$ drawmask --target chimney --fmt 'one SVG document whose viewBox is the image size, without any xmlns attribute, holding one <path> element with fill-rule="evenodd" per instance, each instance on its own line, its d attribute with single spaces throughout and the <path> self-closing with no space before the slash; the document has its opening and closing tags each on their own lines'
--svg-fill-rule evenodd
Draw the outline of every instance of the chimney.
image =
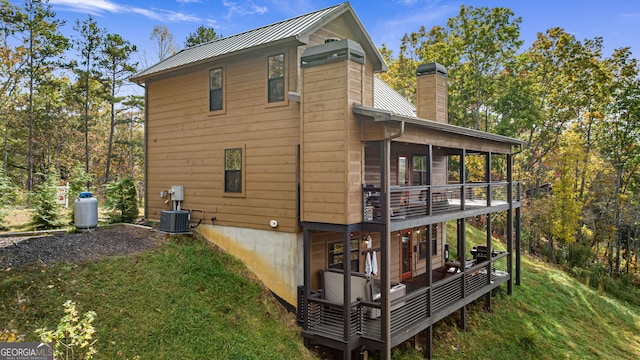
<svg viewBox="0 0 640 360">
<path fill-rule="evenodd" d="M 417 117 L 444 123 L 448 123 L 448 97 L 447 70 L 443 65 L 436 63 L 426 63 L 418 66 L 416 84 L 416 99 Z"/>
</svg>

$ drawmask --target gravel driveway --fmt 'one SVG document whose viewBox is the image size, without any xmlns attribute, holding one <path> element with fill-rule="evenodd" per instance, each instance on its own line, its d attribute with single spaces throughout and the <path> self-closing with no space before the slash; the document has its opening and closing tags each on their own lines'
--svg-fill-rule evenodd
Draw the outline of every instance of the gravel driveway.
<svg viewBox="0 0 640 360">
<path fill-rule="evenodd" d="M 117 225 L 113 226 L 96 228 L 90 231 L 80 233 L 26 236 L 0 237 L 0 271 L 32 263 L 49 264 L 60 261 L 75 262 L 95 261 L 108 256 L 125 255 L 138 253 L 154 247 L 166 237 L 162 234 L 150 228 L 138 226 Z"/>
</svg>

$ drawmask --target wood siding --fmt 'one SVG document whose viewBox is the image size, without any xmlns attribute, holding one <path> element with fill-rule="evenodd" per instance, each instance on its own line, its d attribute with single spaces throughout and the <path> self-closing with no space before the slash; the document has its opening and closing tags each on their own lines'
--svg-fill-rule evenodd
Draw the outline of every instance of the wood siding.
<svg viewBox="0 0 640 360">
<path fill-rule="evenodd" d="M 270 230 L 269 219 L 277 219 L 280 231 L 297 232 L 297 164 L 299 137 L 299 104 L 286 100 L 279 106 L 268 105 L 266 98 L 267 75 L 266 66 L 268 55 L 284 52 L 287 66 L 287 86 L 294 89 L 297 85 L 297 53 L 295 48 L 275 48 L 271 51 L 244 55 L 240 58 L 228 58 L 224 63 L 214 62 L 209 67 L 196 71 L 147 83 L 148 102 L 147 137 L 147 217 L 158 220 L 161 210 L 170 209 L 171 203 L 166 204 L 159 194 L 173 185 L 183 185 L 185 190 L 184 208 L 204 211 L 205 222 L 215 215 L 217 224 Z M 245 187 L 242 196 L 224 193 L 224 152 L 225 148 L 242 148 L 244 153 L 243 175 Z M 225 76 L 224 111 L 209 113 L 208 69 L 224 66 Z M 201 212 L 194 212 L 195 221 Z"/>
<path fill-rule="evenodd" d="M 372 73 L 367 74 L 366 66 L 349 60 L 303 68 L 302 109 L 302 122 L 301 147 L 302 169 L 301 217 L 303 221 L 340 224 L 359 223 L 362 219 L 362 193 L 363 149 L 360 125 L 351 111 L 351 104 L 362 102 L 364 98 L 373 96 L 365 90 L 364 78 L 371 77 Z"/>
</svg>

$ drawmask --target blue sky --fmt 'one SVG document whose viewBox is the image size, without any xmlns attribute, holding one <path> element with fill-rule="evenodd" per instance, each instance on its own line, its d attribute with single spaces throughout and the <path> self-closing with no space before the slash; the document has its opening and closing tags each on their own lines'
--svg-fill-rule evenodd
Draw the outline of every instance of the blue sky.
<svg viewBox="0 0 640 360">
<path fill-rule="evenodd" d="M 579 40 L 600 36 L 604 38 L 605 54 L 610 54 L 613 49 L 625 46 L 631 46 L 634 57 L 640 58 L 640 1 L 634 0 L 464 0 L 389 0 L 385 1 L 355 0 L 350 3 L 376 45 L 384 44 L 396 53 L 403 34 L 417 31 L 421 25 L 428 29 L 436 25 L 445 25 L 448 18 L 457 16 L 460 5 L 507 7 L 513 10 L 516 16 L 522 17 L 521 36 L 525 42 L 523 49 L 529 47 L 538 33 L 557 26 L 576 36 Z M 173 35 L 179 48 L 183 46 L 185 38 L 200 25 L 213 27 L 219 35 L 231 35 L 340 3 L 335 0 L 301 0 L 293 1 L 271 0 L 152 0 L 146 1 L 124 0 L 49 0 L 58 17 L 67 21 L 63 31 L 69 37 L 72 33 L 72 27 L 76 19 L 84 20 L 91 13 L 101 27 L 106 28 L 108 32 L 119 34 L 139 47 L 143 65 L 145 56 L 151 66 L 156 53 L 149 39 L 152 28 L 159 23 L 165 25 Z"/>
</svg>

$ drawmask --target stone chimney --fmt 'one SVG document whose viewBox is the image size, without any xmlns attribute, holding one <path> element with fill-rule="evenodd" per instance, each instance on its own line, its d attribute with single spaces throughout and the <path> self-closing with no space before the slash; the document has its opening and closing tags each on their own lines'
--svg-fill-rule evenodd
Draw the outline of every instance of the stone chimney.
<svg viewBox="0 0 640 360">
<path fill-rule="evenodd" d="M 417 70 L 416 103 L 417 117 L 444 123 L 448 123 L 448 95 L 447 72 L 446 68 L 442 65 L 437 63 L 426 63 L 419 65 Z"/>
</svg>

